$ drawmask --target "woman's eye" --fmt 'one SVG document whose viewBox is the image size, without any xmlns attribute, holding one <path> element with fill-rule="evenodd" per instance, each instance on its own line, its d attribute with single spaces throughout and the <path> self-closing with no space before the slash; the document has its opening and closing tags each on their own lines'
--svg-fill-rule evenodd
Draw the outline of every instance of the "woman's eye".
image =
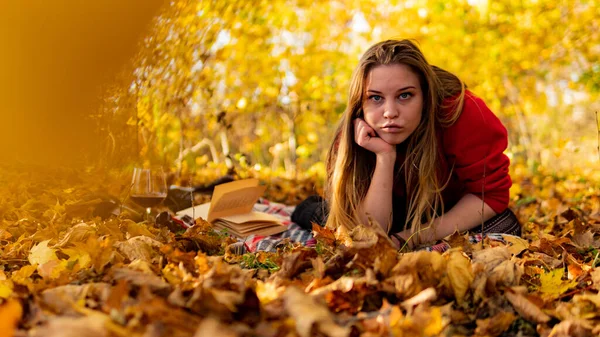
<svg viewBox="0 0 600 337">
<path fill-rule="evenodd" d="M 382 99 L 382 97 L 378 95 L 372 95 L 368 98 L 371 100 L 375 102 L 380 102 Z"/>
<path fill-rule="evenodd" d="M 405 100 L 413 96 L 412 95 L 411 93 L 403 93 L 399 95 L 399 97 L 401 100 Z"/>
</svg>

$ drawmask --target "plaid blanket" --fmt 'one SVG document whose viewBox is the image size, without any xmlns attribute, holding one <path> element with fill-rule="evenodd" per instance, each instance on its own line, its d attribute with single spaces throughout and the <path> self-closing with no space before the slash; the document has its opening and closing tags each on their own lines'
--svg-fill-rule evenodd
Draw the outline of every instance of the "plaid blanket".
<svg viewBox="0 0 600 337">
<path fill-rule="evenodd" d="M 260 251 L 276 252 L 278 247 L 282 246 L 289 242 L 299 243 L 308 247 L 313 247 L 317 244 L 311 232 L 292 222 L 289 218 L 296 207 L 274 202 L 261 198 L 254 206 L 253 211 L 262 212 L 275 215 L 281 219 L 283 224 L 288 226 L 288 230 L 276 235 L 269 236 L 251 235 L 244 239 L 240 239 L 234 246 L 235 251 L 240 254 L 253 253 Z M 194 221 L 190 216 L 184 216 L 180 218 L 172 217 L 172 221 L 185 228 L 193 227 Z M 421 250 L 432 251 L 436 251 L 442 253 L 450 248 L 449 244 L 443 241 L 434 245 L 421 248 Z M 493 241 L 497 241 L 506 244 L 504 237 L 509 234 L 494 234 L 486 234 L 486 237 Z M 469 241 L 473 244 L 480 242 L 483 238 L 482 233 L 469 235 Z"/>
</svg>

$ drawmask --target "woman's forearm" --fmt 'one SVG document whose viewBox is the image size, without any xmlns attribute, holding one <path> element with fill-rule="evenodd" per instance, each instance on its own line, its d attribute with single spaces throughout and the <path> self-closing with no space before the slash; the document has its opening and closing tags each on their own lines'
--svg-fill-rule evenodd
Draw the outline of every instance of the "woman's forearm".
<svg viewBox="0 0 600 337">
<path fill-rule="evenodd" d="M 378 222 L 385 232 L 387 233 L 390 227 L 392 219 L 392 199 L 394 167 L 396 158 L 396 152 L 376 155 L 376 165 L 368 191 L 365 198 L 361 203 L 359 211 L 360 219 L 364 224 L 368 223 L 368 215 Z"/>
<path fill-rule="evenodd" d="M 427 226 L 427 224 L 422 224 L 422 229 L 419 233 L 414 235 L 411 241 L 414 243 L 425 243 L 439 240 L 457 231 L 461 232 L 472 229 L 493 217 L 497 214 L 484 202 L 478 197 L 472 194 L 465 194 L 454 207 L 440 217 L 436 218 L 431 226 Z M 400 234 L 406 239 L 412 235 L 411 230 L 406 230 Z"/>
</svg>

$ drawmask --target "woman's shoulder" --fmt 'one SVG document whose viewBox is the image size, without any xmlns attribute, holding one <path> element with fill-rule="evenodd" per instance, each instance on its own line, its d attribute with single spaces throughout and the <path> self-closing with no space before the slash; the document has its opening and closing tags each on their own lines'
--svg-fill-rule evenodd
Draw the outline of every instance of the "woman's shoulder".
<svg viewBox="0 0 600 337">
<path fill-rule="evenodd" d="M 502 122 L 498 117 L 487 105 L 480 97 L 470 91 L 466 90 L 460 111 L 456 111 L 457 98 L 451 99 L 448 104 L 454 104 L 454 110 L 450 110 L 447 106 L 443 108 L 448 119 L 455 117 L 453 121 L 444 125 L 442 124 L 440 129 L 445 138 L 463 138 L 467 134 L 471 137 L 475 134 L 480 134 L 485 138 L 496 134 L 506 137 L 506 129 Z M 453 113 L 457 113 L 457 115 L 450 115 Z"/>
<path fill-rule="evenodd" d="M 454 95 L 443 100 L 440 111 L 440 121 L 446 121 L 451 120 L 451 123 L 441 123 L 444 128 L 448 128 L 455 124 L 458 120 L 465 119 L 471 119 L 474 117 L 480 117 L 485 114 L 489 113 L 493 114 L 484 101 L 478 96 L 469 90 L 465 90 L 465 91 L 462 101 L 460 100 L 461 96 L 460 94 Z M 460 108 L 460 112 L 456 110 Z"/>
</svg>

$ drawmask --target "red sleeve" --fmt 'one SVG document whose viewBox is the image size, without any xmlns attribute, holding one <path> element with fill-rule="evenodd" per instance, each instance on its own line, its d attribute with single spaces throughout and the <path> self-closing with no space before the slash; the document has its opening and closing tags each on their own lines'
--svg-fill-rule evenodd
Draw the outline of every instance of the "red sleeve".
<svg viewBox="0 0 600 337">
<path fill-rule="evenodd" d="M 443 131 L 442 141 L 444 152 L 450 164 L 454 163 L 454 173 L 465 188 L 466 192 L 473 194 L 484 200 L 496 213 L 501 213 L 508 207 L 509 197 L 509 189 L 512 183 L 509 173 L 509 158 L 503 153 L 508 144 L 507 131 L 501 122 L 480 98 L 467 91 L 462 113 L 454 124 Z"/>
</svg>

